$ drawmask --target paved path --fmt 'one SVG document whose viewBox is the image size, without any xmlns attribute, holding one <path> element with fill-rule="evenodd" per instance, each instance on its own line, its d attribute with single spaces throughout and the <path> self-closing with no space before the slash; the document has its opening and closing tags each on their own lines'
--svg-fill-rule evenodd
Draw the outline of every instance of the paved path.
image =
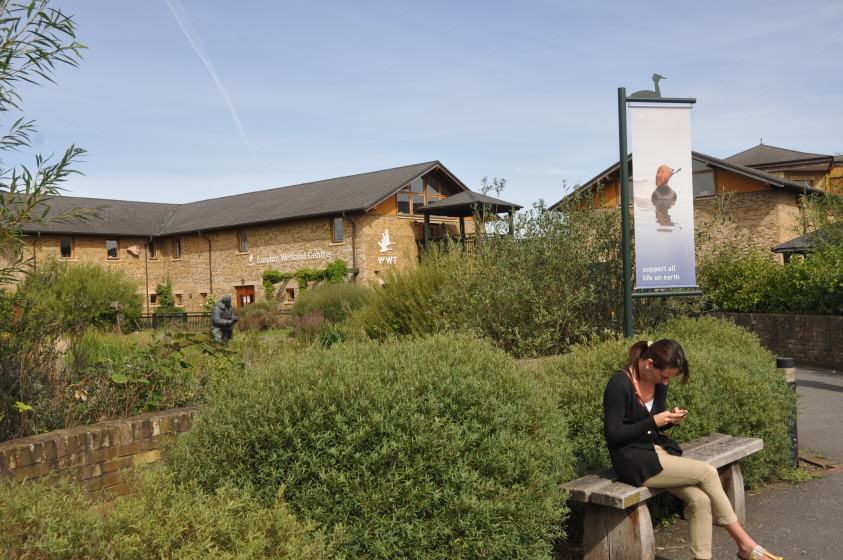
<svg viewBox="0 0 843 560">
<path fill-rule="evenodd" d="M 843 468 L 837 467 L 820 478 L 799 484 L 780 483 L 762 489 L 747 496 L 747 530 L 758 542 L 789 560 L 802 559 L 843 559 Z M 800 368 L 797 372 L 797 391 L 800 397 L 799 433 L 800 448 L 833 459 L 835 463 L 843 463 L 843 373 L 813 368 Z M 661 560 L 691 560 L 692 556 L 687 546 L 687 524 L 682 520 L 673 526 L 656 532 L 657 558 Z M 714 560 L 735 558 L 735 544 L 722 529 L 715 528 Z"/>
<path fill-rule="evenodd" d="M 843 372 L 810 368 L 798 368 L 797 373 L 797 391 L 800 397 L 798 422 L 800 449 L 817 453 L 831 459 L 836 463 L 843 463 Z M 843 559 L 843 552 L 837 557 Z"/>
</svg>

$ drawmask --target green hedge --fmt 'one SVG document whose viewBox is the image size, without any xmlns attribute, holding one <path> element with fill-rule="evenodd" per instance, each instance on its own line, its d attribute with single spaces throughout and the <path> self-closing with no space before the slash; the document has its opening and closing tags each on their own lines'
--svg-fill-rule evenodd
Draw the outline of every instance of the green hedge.
<svg viewBox="0 0 843 560">
<path fill-rule="evenodd" d="M 507 355 L 487 344 L 465 336 L 435 337 L 378 344 L 369 342 L 339 344 L 327 350 L 313 348 L 252 372 L 247 383 L 240 381 L 223 386 L 208 402 L 192 431 L 179 440 L 168 462 L 181 479 L 194 480 L 209 490 L 228 482 L 255 489 L 263 499 L 271 501 L 280 487 L 296 513 L 329 529 L 345 526 L 341 551 L 349 558 L 551 558 L 552 541 L 560 534 L 566 509 L 561 483 L 571 476 L 572 453 L 564 423 L 554 404 Z"/>
<path fill-rule="evenodd" d="M 669 435 L 681 442 L 714 432 L 763 438 L 764 450 L 743 461 L 745 482 L 751 486 L 774 475 L 786 473 L 790 457 L 788 419 L 796 400 L 775 368 L 774 357 L 760 345 L 754 335 L 730 323 L 710 318 L 673 320 L 645 337 L 650 339 L 675 338 L 683 345 L 690 364 L 691 377 L 689 384 L 671 383 L 668 404 L 689 409 L 690 413 L 683 426 L 670 430 Z M 616 340 L 575 347 L 566 355 L 545 360 L 535 369 L 535 375 L 555 399 L 568 421 L 568 436 L 577 452 L 576 470 L 580 474 L 609 465 L 609 459 L 602 433 L 602 393 L 608 378 L 625 364 L 629 342 Z"/>
<path fill-rule="evenodd" d="M 770 255 L 755 251 L 741 250 L 724 251 L 705 260 L 700 268 L 701 283 L 717 310 L 736 312 L 794 313 L 817 314 L 843 314 L 843 246 L 829 245 L 820 248 L 803 259 L 797 256 L 788 264 L 783 266 L 774 261 Z"/>
<path fill-rule="evenodd" d="M 298 522 L 281 499 L 267 506 L 258 502 L 249 492 L 225 486 L 208 495 L 191 482 L 179 487 L 166 472 L 155 470 L 144 474 L 134 495 L 122 498 L 111 506 L 98 503 L 73 483 L 67 481 L 16 483 L 0 483 L 0 510 L 4 513 L 0 533 L 0 556 L 13 560 L 24 559 L 80 560 L 84 559 L 145 560 L 153 558 L 244 560 L 286 558 L 304 560 L 325 560 L 336 557 L 333 553 L 334 542 L 309 523 Z"/>
</svg>

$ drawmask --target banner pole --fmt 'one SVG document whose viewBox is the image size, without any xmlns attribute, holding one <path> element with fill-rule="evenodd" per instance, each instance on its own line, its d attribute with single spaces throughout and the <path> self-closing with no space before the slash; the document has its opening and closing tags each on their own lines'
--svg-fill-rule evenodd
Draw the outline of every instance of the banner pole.
<svg viewBox="0 0 843 560">
<path fill-rule="evenodd" d="M 627 130 L 626 107 L 627 100 L 625 88 L 621 87 L 618 92 L 619 142 L 620 198 L 621 214 L 623 273 L 624 337 L 629 338 L 633 336 L 632 300 L 631 259 L 628 170 Z"/>
</svg>

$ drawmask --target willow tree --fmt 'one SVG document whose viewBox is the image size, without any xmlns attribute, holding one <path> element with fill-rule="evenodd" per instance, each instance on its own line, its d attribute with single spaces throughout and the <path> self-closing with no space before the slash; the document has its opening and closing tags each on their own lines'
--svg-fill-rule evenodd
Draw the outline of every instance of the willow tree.
<svg viewBox="0 0 843 560">
<path fill-rule="evenodd" d="M 61 157 L 55 159 L 36 155 L 32 163 L 26 164 L 16 159 L 21 148 L 29 147 L 31 138 L 36 131 L 36 122 L 23 116 L 22 85 L 53 82 L 56 69 L 63 65 L 78 66 L 84 46 L 76 40 L 76 25 L 72 17 L 49 5 L 49 0 L 34 0 L 28 3 L 18 3 L 0 0 L 0 237 L 0 286 L 15 281 L 26 269 L 29 258 L 26 254 L 22 228 L 26 223 L 38 223 L 84 218 L 88 213 L 84 211 L 50 212 L 49 200 L 61 193 L 63 183 L 74 172 L 73 165 L 85 151 L 74 145 L 67 148 Z"/>
</svg>

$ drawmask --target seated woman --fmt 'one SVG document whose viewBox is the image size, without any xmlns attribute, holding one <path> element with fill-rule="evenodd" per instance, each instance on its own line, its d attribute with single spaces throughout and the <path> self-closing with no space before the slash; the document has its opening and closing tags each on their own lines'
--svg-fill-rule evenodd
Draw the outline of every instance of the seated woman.
<svg viewBox="0 0 843 560">
<path fill-rule="evenodd" d="M 604 393 L 604 434 L 609 450 L 613 466 L 621 481 L 636 486 L 666 489 L 685 503 L 685 518 L 689 521 L 691 548 L 697 560 L 712 560 L 712 522 L 723 526 L 736 543 L 738 558 L 753 560 L 783 560 L 757 544 L 742 527 L 724 491 L 716 469 L 704 462 L 682 457 L 682 451 L 678 444 L 663 434 L 664 430 L 682 423 L 689 412 L 675 407 L 668 412 L 666 402 L 668 381 L 680 374 L 686 383 L 689 376 L 689 368 L 681 345 L 677 341 L 664 339 L 651 344 L 642 340 L 629 347 L 629 364 L 609 380 Z"/>
</svg>

